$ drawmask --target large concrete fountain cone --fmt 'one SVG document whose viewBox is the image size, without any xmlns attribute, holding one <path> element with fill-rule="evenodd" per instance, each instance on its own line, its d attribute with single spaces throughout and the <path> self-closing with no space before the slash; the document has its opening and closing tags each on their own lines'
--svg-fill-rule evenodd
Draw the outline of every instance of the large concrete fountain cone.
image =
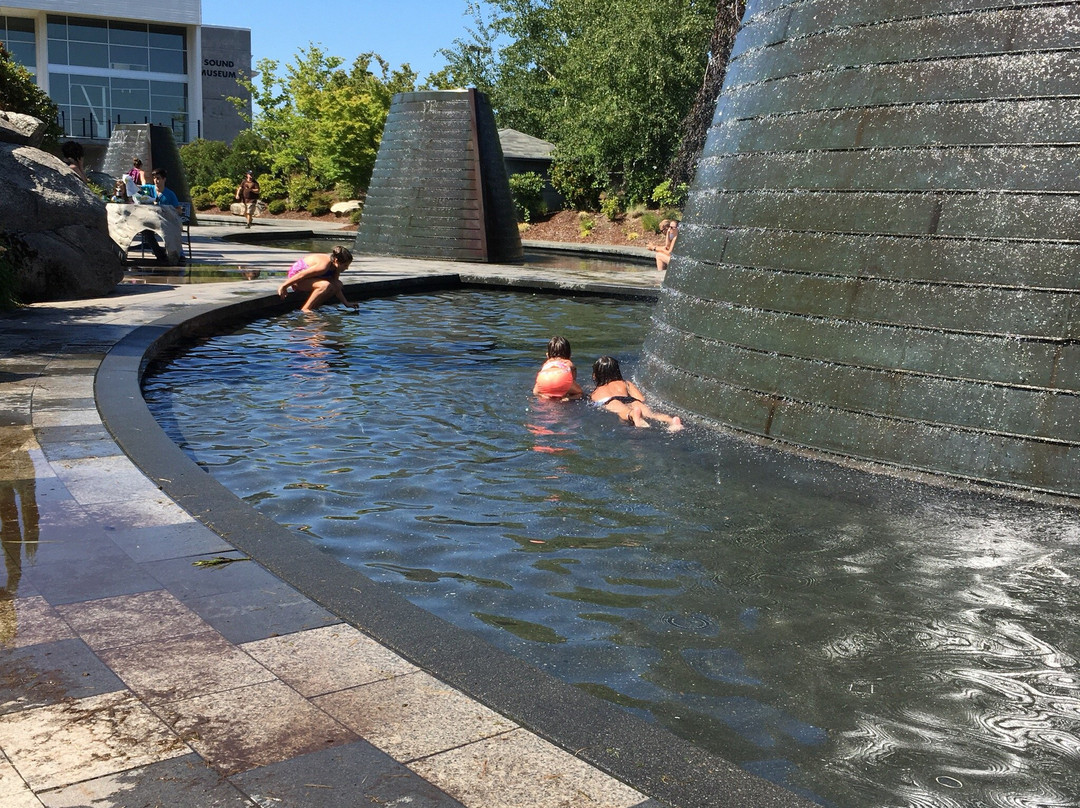
<svg viewBox="0 0 1080 808">
<path fill-rule="evenodd" d="M 687 207 L 677 249 L 647 345 L 641 380 L 668 401 L 726 427 L 828 455 L 1080 497 L 1080 4 L 1019 2 L 763 0 L 750 3 Z"/>
<path fill-rule="evenodd" d="M 356 251 L 363 253 L 482 262 L 522 262 L 522 247 L 499 139 L 490 105 L 483 94 L 473 90 L 402 93 L 393 97 L 355 243 Z"/>
</svg>

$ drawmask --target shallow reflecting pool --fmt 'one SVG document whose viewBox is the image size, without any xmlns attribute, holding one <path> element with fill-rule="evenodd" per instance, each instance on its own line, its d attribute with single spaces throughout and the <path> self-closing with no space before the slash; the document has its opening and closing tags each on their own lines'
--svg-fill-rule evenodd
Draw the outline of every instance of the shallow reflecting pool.
<svg viewBox="0 0 1080 808">
<path fill-rule="evenodd" d="M 218 479 L 263 512 L 423 606 L 577 685 L 619 704 L 806 796 L 843 808 L 1080 805 L 1080 518 L 1077 513 L 865 475 L 755 447 L 693 426 L 681 434 L 633 429 L 584 403 L 546 404 L 529 396 L 549 336 L 567 335 L 583 380 L 597 354 L 614 353 L 631 370 L 648 325 L 649 304 L 520 294 L 461 291 L 368 301 L 357 315 L 335 311 L 265 320 L 194 346 L 147 378 L 146 397 L 169 434 Z"/>
</svg>

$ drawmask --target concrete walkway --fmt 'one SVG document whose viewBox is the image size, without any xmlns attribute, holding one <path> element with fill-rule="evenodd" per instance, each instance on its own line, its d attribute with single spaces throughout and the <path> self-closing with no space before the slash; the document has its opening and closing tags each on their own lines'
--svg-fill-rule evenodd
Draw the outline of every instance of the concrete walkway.
<svg viewBox="0 0 1080 808">
<path fill-rule="evenodd" d="M 662 804 L 480 703 L 385 647 L 248 556 L 167 494 L 170 479 L 145 475 L 119 447 L 100 416 L 94 378 L 107 355 L 142 327 L 164 317 L 272 296 L 282 272 L 295 256 L 218 239 L 239 229 L 218 223 L 192 228 L 193 263 L 261 271 L 258 279 L 211 283 L 125 283 L 107 298 L 36 305 L 0 316 L 0 515 L 6 574 L 0 596 L 0 802 L 3 808 L 277 806 L 569 806 L 619 808 Z M 388 280 L 467 272 L 476 280 L 493 283 L 590 284 L 627 291 L 658 286 L 660 274 L 648 266 L 606 276 L 358 256 L 346 281 Z M 695 793 L 686 805 L 794 805 L 785 792 L 763 783 L 765 798 L 746 801 L 747 778 L 712 758 L 697 767 L 734 783 L 729 795 L 710 799 L 714 783 L 663 794 L 665 804 Z M 131 402 L 132 424 L 146 408 Z M 310 222 L 274 225 L 310 230 Z M 219 557 L 234 563 L 198 566 Z"/>
</svg>

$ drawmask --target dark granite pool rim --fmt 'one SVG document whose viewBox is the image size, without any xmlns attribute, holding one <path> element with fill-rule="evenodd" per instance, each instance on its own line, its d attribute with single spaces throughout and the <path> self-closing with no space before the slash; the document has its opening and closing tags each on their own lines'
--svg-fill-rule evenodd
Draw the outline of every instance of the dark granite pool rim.
<svg viewBox="0 0 1080 808">
<path fill-rule="evenodd" d="M 100 365 L 95 382 L 95 394 L 102 421 L 126 454 L 161 490 L 190 514 L 307 597 L 443 681 L 629 785 L 659 800 L 688 808 L 804 808 L 812 803 L 699 748 L 666 730 L 560 680 L 428 612 L 336 560 L 299 535 L 270 520 L 222 486 L 181 451 L 160 428 L 141 397 L 141 378 L 154 359 L 185 340 L 222 332 L 247 321 L 284 312 L 296 305 L 268 296 L 228 304 L 184 309 L 137 329 L 115 345 Z M 472 288 L 508 288 L 565 294 L 655 298 L 655 290 L 608 287 L 601 284 L 577 285 L 572 290 L 531 280 L 515 283 L 448 274 L 348 284 L 349 299 L 360 300 L 400 293 Z"/>
</svg>

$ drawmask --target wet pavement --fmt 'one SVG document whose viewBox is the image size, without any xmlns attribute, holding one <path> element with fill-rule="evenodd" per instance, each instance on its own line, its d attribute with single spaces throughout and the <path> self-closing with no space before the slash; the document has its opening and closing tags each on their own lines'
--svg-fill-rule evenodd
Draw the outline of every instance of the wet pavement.
<svg viewBox="0 0 1080 808">
<path fill-rule="evenodd" d="M 160 319 L 273 296 L 282 271 L 299 255 L 219 240 L 239 227 L 209 223 L 192 228 L 193 263 L 260 271 L 260 278 L 225 282 L 161 284 L 134 273 L 113 295 L 98 299 L 33 305 L 0 316 L 0 524 L 6 571 L 0 603 L 0 807 L 15 808 L 90 806 L 476 806 L 568 806 L 622 808 L 678 802 L 669 794 L 658 802 L 467 695 L 386 647 L 292 585 L 207 525 L 215 521 L 169 496 L 167 472 L 150 478 L 123 451 L 101 417 L 94 379 L 109 351 L 124 353 L 127 337 Z M 589 285 L 628 292 L 658 287 L 660 274 L 648 266 L 605 275 L 358 256 L 345 280 L 350 283 L 457 274 L 490 284 Z M 146 414 L 141 402 L 131 405 L 132 430 Z"/>
</svg>

